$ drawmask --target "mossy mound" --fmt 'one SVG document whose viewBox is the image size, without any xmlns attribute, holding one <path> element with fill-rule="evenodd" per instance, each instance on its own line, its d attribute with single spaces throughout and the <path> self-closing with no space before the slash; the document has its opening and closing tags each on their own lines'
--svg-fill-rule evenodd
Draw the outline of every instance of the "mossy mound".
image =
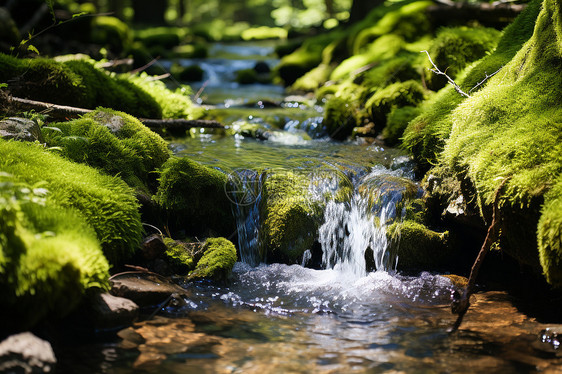
<svg viewBox="0 0 562 374">
<path fill-rule="evenodd" d="M 404 134 L 404 146 L 409 149 L 421 169 L 429 169 L 430 165 L 435 165 L 446 140 L 449 136 L 452 125 L 451 111 L 465 99 L 455 91 L 452 86 L 448 86 L 441 90 L 422 106 L 422 113 L 409 124 Z M 496 48 L 491 54 L 483 58 L 465 71 L 464 74 L 459 74 L 457 81 L 465 91 L 469 91 L 485 78 L 487 74 L 491 74 L 510 61 L 517 52 L 533 33 L 535 20 L 541 8 L 541 0 L 533 0 L 513 23 L 504 30 Z"/>
<path fill-rule="evenodd" d="M 107 109 L 100 108 L 76 120 L 52 124 L 43 130 L 48 145 L 61 147 L 63 155 L 73 161 L 83 163 L 99 169 L 112 176 L 120 176 L 130 186 L 148 193 L 156 190 L 156 170 L 161 167 L 170 156 L 166 141 L 146 127 L 135 118 L 127 114 Z"/>
<path fill-rule="evenodd" d="M 558 43 L 562 29 L 557 22 L 560 12 L 560 5 L 552 0 L 545 0 L 541 12 L 537 19 L 534 34 L 517 54 L 497 75 L 490 79 L 486 87 L 458 106 L 451 114 L 453 127 L 443 153 L 443 161 L 460 175 L 464 175 L 474 187 L 473 193 L 484 215 L 493 203 L 496 191 L 504 179 L 509 178 L 501 193 L 501 212 L 504 223 L 501 228 L 505 244 L 505 251 L 524 263 L 534 266 L 538 261 L 536 232 L 539 206 L 546 193 L 555 185 L 562 170 L 562 111 L 559 105 L 562 99 L 562 77 L 559 72 L 562 59 L 562 52 Z M 561 262 L 552 258 L 553 251 L 545 257 L 550 257 L 550 261 L 543 261 L 543 271 L 554 284 L 560 287 L 562 269 L 558 267 L 550 268 Z M 539 238 L 539 243 L 548 242 L 548 238 Z M 551 212 L 546 220 L 556 220 Z M 525 217 L 524 221 L 512 217 Z"/>
<path fill-rule="evenodd" d="M 393 146 L 400 144 L 402 136 L 410 121 L 411 121 L 419 115 L 421 110 L 417 107 L 413 106 L 406 106 L 402 107 L 393 107 L 387 117 L 387 123 L 382 132 L 382 136 L 386 145 Z"/>
<path fill-rule="evenodd" d="M 163 239 L 166 246 L 165 259 L 166 263 L 174 274 L 186 274 L 190 271 L 194 269 L 196 263 L 193 254 L 188 247 L 186 243 L 180 242 L 167 237 Z"/>
<path fill-rule="evenodd" d="M 202 165 L 189 159 L 172 157 L 163 165 L 159 179 L 160 183 L 156 196 L 157 202 L 166 210 L 170 227 L 174 230 L 183 230 L 191 235 L 206 235 L 212 233 L 228 236 L 234 231 L 234 221 L 232 216 L 230 202 L 224 190 L 228 180 L 226 175 L 217 170 Z"/>
<path fill-rule="evenodd" d="M 371 119 L 381 131 L 386 125 L 387 121 L 387 116 L 393 109 L 408 106 L 415 106 L 422 102 L 426 97 L 425 91 L 421 84 L 414 80 L 410 80 L 405 82 L 399 82 L 389 85 L 384 88 L 377 91 L 368 100 L 365 105 Z"/>
<path fill-rule="evenodd" d="M 324 84 L 329 78 L 333 70 L 333 68 L 329 65 L 322 63 L 316 67 L 297 79 L 291 87 L 292 90 L 301 91 L 314 91 Z"/>
<path fill-rule="evenodd" d="M 270 172 L 262 188 L 262 198 L 265 203 L 262 215 L 262 225 L 260 231 L 260 247 L 261 257 L 268 262 L 277 262 L 291 264 L 300 262 L 305 251 L 312 248 L 319 225 L 317 207 L 309 192 L 309 180 L 306 175 L 288 171 Z"/>
<path fill-rule="evenodd" d="M 236 248 L 233 243 L 226 239 L 221 237 L 217 238 L 208 238 L 203 246 L 203 255 L 197 263 L 195 268 L 189 275 L 189 279 L 197 279 L 201 278 L 212 279 L 221 282 L 227 282 L 233 267 L 237 260 Z"/>
<path fill-rule="evenodd" d="M 119 18 L 110 16 L 98 16 L 93 19 L 91 27 L 91 40 L 95 43 L 99 44 L 117 53 L 123 52 L 132 42 L 132 33 L 127 24 L 120 20 Z"/>
<path fill-rule="evenodd" d="M 389 226 L 387 230 L 390 241 L 390 245 L 389 252 L 398 254 L 398 262 L 397 269 L 405 271 L 436 270 L 449 265 L 454 258 L 456 253 L 449 244 L 448 239 L 449 235 L 448 232 L 439 233 L 429 229 L 424 225 L 411 220 L 406 220 L 402 222 L 396 222 Z"/>
<path fill-rule="evenodd" d="M 451 78 L 456 79 L 458 74 L 470 63 L 475 61 L 483 57 L 494 49 L 500 36 L 500 32 L 492 28 L 476 27 L 457 27 L 453 28 L 444 28 L 439 31 L 436 37 L 433 41 L 428 51 L 433 61 L 440 70 L 446 72 Z M 448 83 L 445 77 L 437 75 L 430 71 L 433 67 L 427 59 L 425 66 L 427 69 L 425 75 L 425 80 L 429 88 L 433 90 L 437 90 L 445 86 Z"/>
<path fill-rule="evenodd" d="M 141 239 L 142 228 L 138 208 L 138 204 L 134 196 L 134 191 L 118 178 L 104 175 L 89 166 L 73 163 L 49 151 L 37 144 L 0 140 L 0 170 L 13 176 L 14 183 L 24 183 L 32 186 L 42 182 L 42 186 L 50 191 L 46 198 L 48 205 L 72 210 L 85 219 L 87 223 L 93 227 L 102 246 L 105 255 L 111 263 L 118 264 L 130 257 L 138 247 Z"/>
<path fill-rule="evenodd" d="M 330 137 L 337 140 L 345 140 L 352 132 L 352 130 L 360 123 L 356 117 L 359 109 L 356 101 L 352 100 L 352 98 L 336 96 L 332 96 L 327 101 L 324 108 L 324 118 L 323 123 Z"/>
</svg>

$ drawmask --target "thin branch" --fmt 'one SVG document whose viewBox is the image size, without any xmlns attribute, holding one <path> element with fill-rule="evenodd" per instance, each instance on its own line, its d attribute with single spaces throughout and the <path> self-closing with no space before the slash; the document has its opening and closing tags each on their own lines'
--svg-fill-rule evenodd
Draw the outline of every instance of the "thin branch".
<svg viewBox="0 0 562 374">
<path fill-rule="evenodd" d="M 473 88 L 470 89 L 468 93 L 470 94 L 472 91 L 476 89 L 484 83 L 489 79 L 498 73 L 503 67 L 502 65 L 500 68 L 490 75 L 489 76 L 486 72 L 485 75 L 486 75 L 484 79 L 480 82 L 476 84 Z"/>
<path fill-rule="evenodd" d="M 486 255 L 489 251 L 494 239 L 498 236 L 496 232 L 496 226 L 500 220 L 499 213 L 499 200 L 502 189 L 510 178 L 508 177 L 503 180 L 496 190 L 493 205 L 493 212 L 492 221 L 488 229 L 486 237 L 483 244 L 473 265 L 471 271 L 467 285 L 463 291 L 462 295 L 456 295 L 451 307 L 453 313 L 458 315 L 457 319 L 449 332 L 455 332 L 460 326 L 464 317 L 470 306 L 469 297 L 474 293 L 475 283 L 481 266 Z"/>
<path fill-rule="evenodd" d="M 429 53 L 426 49 L 420 52 L 422 53 L 426 53 L 430 62 L 434 68 L 435 69 L 428 69 L 438 75 L 443 75 L 447 80 L 455 89 L 459 94 L 468 98 L 470 97 L 470 95 L 466 93 L 458 86 L 454 80 L 445 73 L 440 70 L 435 64 L 431 58 Z"/>
</svg>

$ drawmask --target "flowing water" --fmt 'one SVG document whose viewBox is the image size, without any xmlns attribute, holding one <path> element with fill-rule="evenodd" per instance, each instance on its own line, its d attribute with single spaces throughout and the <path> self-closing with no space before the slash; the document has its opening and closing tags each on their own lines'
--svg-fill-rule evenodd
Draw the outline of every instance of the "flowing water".
<svg viewBox="0 0 562 374">
<path fill-rule="evenodd" d="M 117 340 L 106 342 L 85 342 L 59 351 L 59 372 L 102 373 L 153 372 L 158 373 L 459 373 L 558 372 L 562 359 L 557 350 L 557 338 L 541 332 L 547 327 L 518 311 L 509 296 L 501 291 L 476 294 L 459 333 L 449 334 L 446 330 L 455 322 L 449 306 L 453 286 L 449 279 L 436 274 L 422 273 L 417 276 L 404 276 L 395 271 L 398 258 L 388 250 L 386 231 L 388 224 L 402 217 L 402 199 L 419 196 L 420 191 L 412 181 L 412 164 L 401 151 L 354 143 L 335 143 L 327 139 L 321 125 L 322 107 L 298 98 L 284 98 L 282 88 L 271 86 L 243 90 L 231 81 L 233 69 L 252 65 L 256 55 L 274 65 L 267 49 L 251 47 L 240 60 L 211 59 L 204 62 L 208 77 L 209 103 L 231 130 L 247 122 L 262 126 L 269 133 L 264 139 L 197 130 L 186 137 L 172 141 L 172 149 L 177 155 L 191 158 L 227 173 L 231 182 L 224 190 L 232 200 L 238 228 L 236 234 L 241 261 L 235 265 L 230 283 L 226 286 L 207 282 L 181 283 L 190 293 L 155 310 L 156 314 L 120 332 Z M 312 262 L 314 254 L 306 251 L 300 264 L 264 264 L 260 250 L 260 208 L 263 184 L 268 175 L 287 172 L 304 174 L 310 182 L 308 194 L 312 203 L 322 207 L 321 221 L 316 236 L 322 251 L 319 269 L 304 267 Z M 252 105 L 264 97 L 279 103 L 278 107 L 268 108 Z M 349 187 L 345 200 L 334 197 L 343 185 Z M 224 53 L 240 52 L 240 48 L 219 47 Z M 372 265 L 367 264 L 366 250 L 372 251 Z"/>
</svg>

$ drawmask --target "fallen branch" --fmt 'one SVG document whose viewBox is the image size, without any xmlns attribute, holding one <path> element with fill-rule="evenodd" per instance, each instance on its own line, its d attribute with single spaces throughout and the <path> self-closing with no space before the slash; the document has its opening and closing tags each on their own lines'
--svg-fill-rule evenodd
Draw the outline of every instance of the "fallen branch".
<svg viewBox="0 0 562 374">
<path fill-rule="evenodd" d="M 63 120 L 70 118 L 76 118 L 93 110 L 43 102 L 15 97 L 8 99 L 20 109 L 25 110 L 36 110 L 44 114 L 48 114 L 51 118 Z M 138 118 L 144 125 L 152 129 L 163 130 L 185 130 L 196 127 L 211 128 L 223 128 L 224 126 L 217 121 L 211 120 L 198 120 L 176 119 L 150 119 Z"/>
<path fill-rule="evenodd" d="M 456 82 L 444 72 L 441 71 L 436 65 L 432 59 L 428 51 L 424 50 L 420 53 L 426 53 L 430 62 L 434 69 L 427 69 L 438 75 L 443 75 L 447 79 L 448 83 L 452 85 L 458 93 L 465 97 L 470 98 L 470 93 L 479 87 L 483 84 L 489 79 L 498 73 L 503 67 L 503 66 L 490 75 L 485 72 L 485 78 L 470 89 L 468 93 L 464 92 Z"/>
<path fill-rule="evenodd" d="M 475 283 L 477 277 L 481 266 L 487 253 L 488 253 L 492 244 L 497 236 L 496 229 L 499 219 L 499 199 L 501 190 L 509 179 L 510 178 L 505 178 L 497 188 L 494 196 L 492 221 L 488 229 L 484 242 L 472 267 L 468 282 L 461 295 L 456 294 L 451 306 L 452 313 L 458 315 L 457 319 L 450 331 L 451 332 L 457 331 L 462 322 L 463 318 L 470 306 L 470 296 L 474 293 Z"/>
</svg>

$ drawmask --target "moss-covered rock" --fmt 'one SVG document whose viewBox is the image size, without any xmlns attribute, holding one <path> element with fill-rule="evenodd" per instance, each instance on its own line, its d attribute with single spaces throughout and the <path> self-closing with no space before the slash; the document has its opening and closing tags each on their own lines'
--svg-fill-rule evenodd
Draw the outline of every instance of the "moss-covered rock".
<svg viewBox="0 0 562 374">
<path fill-rule="evenodd" d="M 261 257 L 268 262 L 299 263 L 302 259 L 303 253 L 312 247 L 317 234 L 320 215 L 317 208 L 317 204 L 310 195 L 309 186 L 310 181 L 306 175 L 288 171 L 270 172 L 262 188 L 262 198 L 265 203 L 262 216 L 262 225 L 260 231 L 260 247 Z"/>
<path fill-rule="evenodd" d="M 196 262 L 194 252 L 187 243 L 174 240 L 167 237 L 163 239 L 166 246 L 165 261 L 170 271 L 174 274 L 185 274 L 194 269 Z"/>
<path fill-rule="evenodd" d="M 61 208 L 48 198 L 50 191 L 42 187 L 36 187 L 17 181 L 17 177 L 4 172 L 0 178 L 0 293 L 5 309 L 3 313 L 4 317 L 0 323 L 3 331 L 10 331 L 29 328 L 46 317 L 59 318 L 69 313 L 80 301 L 87 290 L 92 288 L 107 289 L 109 265 L 102 252 L 100 244 L 93 229 L 75 210 Z"/>
<path fill-rule="evenodd" d="M 409 220 L 394 223 L 388 227 L 387 232 L 389 233 L 390 245 L 389 249 L 391 253 L 396 253 L 398 257 L 398 270 L 406 271 L 435 270 L 442 268 L 451 263 L 456 254 L 452 247 L 448 242 L 449 232 L 440 233 L 431 230 L 422 224 Z"/>
<path fill-rule="evenodd" d="M 537 232 L 540 262 L 546 279 L 549 283 L 558 285 L 562 284 L 562 189 L 562 178 L 559 177 L 555 186 L 545 196 L 545 202 L 542 208 Z"/>
<path fill-rule="evenodd" d="M 167 144 L 160 136 L 154 133 L 135 118 L 127 114 L 107 109 L 100 108 L 76 120 L 52 124 L 43 130 L 48 145 L 60 147 L 64 156 L 73 161 L 87 164 L 113 176 L 120 176 L 130 186 L 147 193 L 157 190 L 156 172 L 170 156 Z"/>
<path fill-rule="evenodd" d="M 225 187 L 228 181 L 227 176 L 221 172 L 185 158 L 172 157 L 163 165 L 159 179 L 160 183 L 156 196 L 157 202 L 166 210 L 169 224 L 173 230 L 184 230 L 191 235 L 206 235 L 212 233 L 228 236 L 234 231 L 234 221 L 232 216 L 230 202 L 225 192 Z"/>
<path fill-rule="evenodd" d="M 537 19 L 533 35 L 507 65 L 487 83 L 486 87 L 461 103 L 451 114 L 452 128 L 441 159 L 462 178 L 466 179 L 472 187 L 465 198 L 476 201 L 485 220 L 489 220 L 491 210 L 498 188 L 504 180 L 508 179 L 500 192 L 501 240 L 502 249 L 522 263 L 537 268 L 539 257 L 536 234 L 541 205 L 546 193 L 555 185 L 562 170 L 562 147 L 561 136 L 562 111 L 558 104 L 562 97 L 562 77 L 558 74 L 562 53 L 558 42 L 562 29 L 557 23 L 561 7 L 556 1 L 546 0 Z M 554 285 L 559 286 L 559 279 L 554 274 L 560 273 L 560 269 L 556 267 L 560 262 L 553 256 L 555 252 L 550 252 L 548 261 L 543 261 L 543 271 Z M 549 215 L 543 222 L 556 220 L 546 204 L 546 211 Z M 549 238 L 539 238 L 538 243 L 547 243 Z"/>
<path fill-rule="evenodd" d="M 408 125 L 408 123 L 419 115 L 420 109 L 414 106 L 406 106 L 402 107 L 393 107 L 387 117 L 387 123 L 382 132 L 383 139 L 388 146 L 395 146 L 399 144 L 403 134 Z"/>
<path fill-rule="evenodd" d="M 221 237 L 217 238 L 208 238 L 203 246 L 203 255 L 197 263 L 196 267 L 189 275 L 189 279 L 197 279 L 201 278 L 212 279 L 216 281 L 223 282 L 227 281 L 229 277 L 233 267 L 237 260 L 236 249 L 233 243 L 226 239 Z"/>
<path fill-rule="evenodd" d="M 368 100 L 365 105 L 371 119 L 379 129 L 379 131 L 385 127 L 387 122 L 387 116 L 393 109 L 408 106 L 415 106 L 422 102 L 426 97 L 425 91 L 421 84 L 414 80 L 410 80 L 405 82 L 399 82 L 389 85 L 384 88 L 377 91 Z"/>
<path fill-rule="evenodd" d="M 108 16 L 97 16 L 92 20 L 91 35 L 92 41 L 105 47 L 117 53 L 123 52 L 132 42 L 132 33 L 126 23 L 125 23 L 116 17 Z"/>
<path fill-rule="evenodd" d="M 359 123 L 357 117 L 359 108 L 357 102 L 348 97 L 332 96 L 327 101 L 324 108 L 324 118 L 323 123 L 330 137 L 337 140 L 344 140 L 349 136 L 350 136 L 353 130 Z"/>
<path fill-rule="evenodd" d="M 427 103 L 422 106 L 422 113 L 409 124 L 404 134 L 404 146 L 408 148 L 421 168 L 427 170 L 431 165 L 435 165 L 446 140 L 449 136 L 452 125 L 451 111 L 465 99 L 455 91 L 452 86 L 448 85 L 431 98 Z M 504 30 L 496 48 L 491 54 L 483 58 L 472 67 L 458 76 L 457 82 L 467 92 L 485 78 L 486 74 L 491 74 L 510 61 L 520 48 L 533 34 L 535 20 L 541 7 L 541 0 L 533 0 L 513 23 Z"/>
<path fill-rule="evenodd" d="M 39 184 L 50 192 L 46 199 L 48 205 L 72 210 L 94 228 L 105 255 L 111 263 L 118 264 L 130 257 L 138 247 L 141 239 L 142 227 L 138 210 L 138 203 L 134 196 L 134 191 L 118 178 L 105 175 L 88 166 L 73 163 L 51 152 L 46 151 L 44 147 L 37 144 L 0 140 L 0 171 L 11 175 L 15 183 L 23 183 L 33 186 Z"/>
<path fill-rule="evenodd" d="M 441 71 L 445 71 L 451 78 L 456 79 L 458 73 L 464 69 L 468 64 L 481 58 L 494 49 L 500 36 L 500 32 L 492 28 L 476 27 L 456 27 L 441 29 L 432 43 L 428 51 L 432 59 L 436 65 Z M 428 86 L 433 90 L 437 90 L 443 87 L 447 84 L 446 78 L 440 75 L 436 75 L 430 71 L 433 67 L 427 59 L 425 66 L 427 69 L 425 75 L 425 80 Z"/>
</svg>

